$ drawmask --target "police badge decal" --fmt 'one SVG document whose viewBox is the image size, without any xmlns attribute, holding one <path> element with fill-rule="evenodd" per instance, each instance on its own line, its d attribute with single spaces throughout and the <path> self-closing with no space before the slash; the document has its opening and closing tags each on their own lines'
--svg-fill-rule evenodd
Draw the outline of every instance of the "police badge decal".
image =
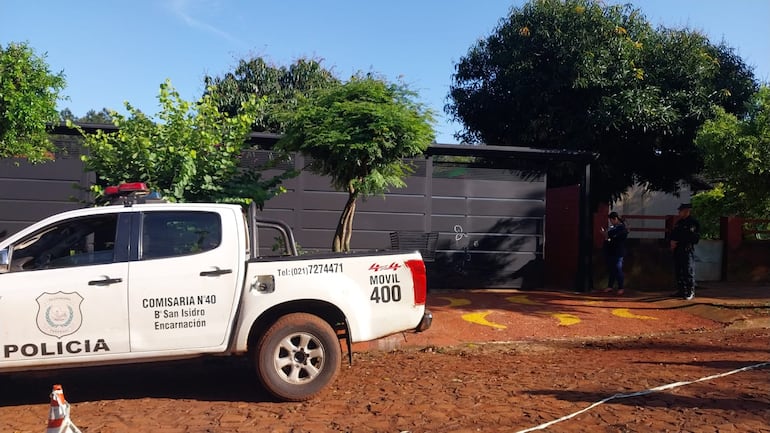
<svg viewBox="0 0 770 433">
<path fill-rule="evenodd" d="M 82 323 L 81 303 L 84 299 L 81 295 L 75 292 L 65 293 L 60 291 L 56 293 L 43 293 L 36 299 L 38 304 L 37 325 L 40 331 L 44 334 L 58 338 L 61 338 L 74 333 L 79 329 Z"/>
</svg>

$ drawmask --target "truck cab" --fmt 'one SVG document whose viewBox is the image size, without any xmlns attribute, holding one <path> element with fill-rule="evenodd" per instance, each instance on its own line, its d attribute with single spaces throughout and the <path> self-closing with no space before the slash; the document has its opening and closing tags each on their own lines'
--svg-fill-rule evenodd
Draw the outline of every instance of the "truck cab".
<svg viewBox="0 0 770 433">
<path fill-rule="evenodd" d="M 166 205 L 149 203 L 135 206 L 109 206 L 72 211 L 54 216 L 33 225 L 0 244 L 0 340 L 2 344 L 0 366 L 4 369 L 94 362 L 221 352 L 227 348 L 245 271 L 246 236 L 239 206 L 211 204 Z"/>
</svg>

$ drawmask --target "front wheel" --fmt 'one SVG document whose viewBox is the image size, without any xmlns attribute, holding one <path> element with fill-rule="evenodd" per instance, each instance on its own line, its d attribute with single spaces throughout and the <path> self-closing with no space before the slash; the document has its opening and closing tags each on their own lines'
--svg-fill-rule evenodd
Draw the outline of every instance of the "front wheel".
<svg viewBox="0 0 770 433">
<path fill-rule="evenodd" d="M 293 313 L 282 317 L 269 327 L 259 340 L 255 353 L 255 362 L 258 378 L 265 389 L 279 399 L 290 401 L 301 401 L 313 398 L 334 380 L 340 369 L 341 350 L 337 336 L 332 327 L 327 322 L 316 316 L 304 313 Z"/>
</svg>

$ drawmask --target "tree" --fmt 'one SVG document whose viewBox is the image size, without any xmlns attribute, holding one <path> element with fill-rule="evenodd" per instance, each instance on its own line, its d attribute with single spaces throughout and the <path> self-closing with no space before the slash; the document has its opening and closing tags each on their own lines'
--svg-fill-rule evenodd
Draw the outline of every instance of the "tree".
<svg viewBox="0 0 770 433">
<path fill-rule="evenodd" d="M 241 60 L 233 72 L 225 74 L 222 78 L 205 76 L 205 81 L 208 91 L 222 112 L 234 115 L 240 108 L 241 104 L 253 95 L 259 99 L 266 98 L 266 102 L 256 116 L 253 127 L 254 131 L 279 133 L 283 132 L 285 114 L 294 110 L 297 105 L 297 99 L 307 95 L 315 89 L 326 88 L 340 83 L 330 70 L 323 68 L 320 61 L 311 59 L 300 59 L 287 67 L 270 66 L 263 58 L 258 57 L 247 60 Z"/>
<path fill-rule="evenodd" d="M 26 43 L 10 43 L 4 48 L 0 44 L 0 158 L 19 157 L 25 158 L 31 162 L 39 162 L 50 158 L 55 148 L 48 135 L 47 125 L 57 121 L 58 117 L 56 106 L 60 91 L 65 87 L 65 79 L 62 72 L 55 74 L 50 71 L 44 56 L 37 56 Z"/>
<path fill-rule="evenodd" d="M 696 143 L 705 155 L 705 174 L 718 182 L 716 191 L 697 194 L 693 199 L 700 213 L 717 216 L 738 215 L 757 218 L 765 218 L 770 210 L 770 87 L 764 85 L 756 92 L 747 106 L 747 113 L 740 117 L 718 108 L 716 117 L 704 123 L 697 136 Z"/>
<path fill-rule="evenodd" d="M 266 200 L 282 191 L 281 181 L 293 173 L 287 172 L 263 181 L 260 171 L 239 169 L 239 159 L 249 136 L 251 123 L 262 102 L 252 96 L 243 103 L 242 108 L 234 117 L 220 113 L 211 97 L 204 96 L 194 104 L 182 99 L 167 80 L 160 88 L 159 99 L 162 111 L 156 115 L 161 121 L 157 123 L 127 103 L 128 118 L 115 111 L 109 112 L 113 124 L 119 128 L 116 132 L 98 131 L 94 134 L 85 134 L 84 146 L 89 149 L 89 155 L 83 157 L 86 171 L 96 171 L 100 182 L 91 188 L 99 197 L 103 192 L 103 186 L 133 181 L 143 182 L 169 200 L 182 202 L 211 201 L 247 204 L 254 201 L 261 207 Z"/>
<path fill-rule="evenodd" d="M 702 168 L 702 157 L 693 143 L 698 126 L 714 115 L 714 105 L 723 104 L 739 110 L 754 85 L 752 72 L 725 46 L 715 47 L 701 34 L 689 30 L 653 29 L 640 12 L 629 5 L 608 5 L 594 0 L 537 0 L 513 9 L 490 36 L 476 43 L 456 66 L 446 111 L 465 126 L 458 138 L 470 142 L 587 151 L 598 156 L 591 172 L 595 202 L 615 200 L 632 185 L 639 183 L 653 190 L 678 192 L 681 180 L 688 180 Z M 578 183 L 579 167 L 560 164 L 551 166 L 547 173 L 549 186 Z"/>
<path fill-rule="evenodd" d="M 720 99 L 718 105 L 728 113 L 738 116 L 744 116 L 751 106 L 750 101 L 755 97 L 755 93 L 759 90 L 759 85 L 756 81 L 751 68 L 747 66 L 741 57 L 736 54 L 733 48 L 723 42 L 712 48 L 711 57 L 718 61 L 719 69 L 714 79 L 713 87 L 719 91 L 715 97 Z"/>
<path fill-rule="evenodd" d="M 112 124 L 112 118 L 110 110 L 106 108 L 102 108 L 102 110 L 98 112 L 92 109 L 87 111 L 85 115 L 81 117 L 76 117 L 69 108 L 66 108 L 60 112 L 60 118 L 64 121 L 68 121 L 81 123 L 100 124 Z"/>
<path fill-rule="evenodd" d="M 337 226 L 332 247 L 333 251 L 349 251 L 353 220 L 357 198 L 386 192 L 388 188 L 405 186 L 403 178 L 411 172 L 411 166 L 402 159 L 422 154 L 433 140 L 433 113 L 414 101 L 416 94 L 403 85 L 391 84 L 368 75 L 352 77 L 346 84 L 320 90 L 308 99 L 302 99 L 294 115 L 289 118 L 284 135 L 276 147 L 288 152 L 299 152 L 311 158 L 308 167 L 314 173 L 330 177 L 332 185 L 338 190 L 347 191 L 348 197 Z"/>
</svg>

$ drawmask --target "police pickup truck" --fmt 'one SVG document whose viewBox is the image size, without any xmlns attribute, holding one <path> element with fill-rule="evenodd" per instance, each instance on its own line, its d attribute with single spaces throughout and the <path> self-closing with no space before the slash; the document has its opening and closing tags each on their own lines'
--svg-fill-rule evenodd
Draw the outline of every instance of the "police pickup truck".
<svg viewBox="0 0 770 433">
<path fill-rule="evenodd" d="M 262 387 L 279 399 L 296 402 L 314 397 L 333 381 L 340 369 L 343 339 L 350 357 L 351 343 L 367 341 L 406 331 L 423 331 L 430 326 L 431 316 L 426 307 L 426 268 L 419 252 L 328 253 L 297 255 L 291 228 L 279 221 L 260 219 L 254 206 L 245 214 L 239 205 L 168 203 L 150 198 L 143 183 L 134 183 L 108 188 L 116 204 L 64 212 L 42 220 L 0 242 L 0 373 L 41 369 L 172 360 L 209 355 L 249 355 Z M 288 251 L 278 256 L 266 257 L 277 244 Z"/>
</svg>

